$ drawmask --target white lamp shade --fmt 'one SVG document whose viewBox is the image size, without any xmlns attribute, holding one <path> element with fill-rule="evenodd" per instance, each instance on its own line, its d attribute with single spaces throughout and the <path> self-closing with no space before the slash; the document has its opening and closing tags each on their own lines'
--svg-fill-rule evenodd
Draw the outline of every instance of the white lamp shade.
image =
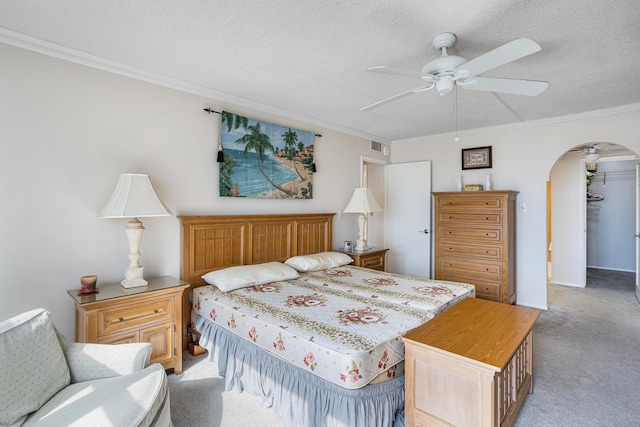
<svg viewBox="0 0 640 427">
<path fill-rule="evenodd" d="M 126 173 L 120 175 L 116 187 L 108 201 L 97 217 L 106 218 L 129 218 L 142 217 L 165 216 L 173 215 L 172 213 L 162 202 L 156 194 L 152 186 L 148 175 L 144 174 L 138 174 Z"/>
<path fill-rule="evenodd" d="M 373 195 L 372 191 L 368 188 L 356 188 L 351 199 L 343 211 L 345 213 L 362 213 L 381 212 L 383 211 Z"/>
</svg>

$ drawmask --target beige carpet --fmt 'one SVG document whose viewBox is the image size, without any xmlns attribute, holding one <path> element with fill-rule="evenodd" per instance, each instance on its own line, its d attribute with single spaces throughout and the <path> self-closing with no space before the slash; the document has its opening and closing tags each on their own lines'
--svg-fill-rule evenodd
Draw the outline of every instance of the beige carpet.
<svg viewBox="0 0 640 427">
<path fill-rule="evenodd" d="M 549 290 L 549 310 L 542 313 L 534 328 L 534 393 L 527 397 L 514 427 L 543 427 L 547 426 L 578 427 L 604 426 L 621 427 L 640 426 L 640 306 L 634 294 L 634 274 L 589 269 L 587 289 L 550 285 Z M 246 393 L 225 392 L 222 378 L 218 377 L 216 363 L 209 362 L 206 356 L 193 357 L 185 351 L 183 374 L 169 376 L 172 416 L 175 427 L 234 427 L 238 426 L 275 427 L 283 426 L 280 420 L 271 409 L 262 407 L 259 399 Z"/>
</svg>

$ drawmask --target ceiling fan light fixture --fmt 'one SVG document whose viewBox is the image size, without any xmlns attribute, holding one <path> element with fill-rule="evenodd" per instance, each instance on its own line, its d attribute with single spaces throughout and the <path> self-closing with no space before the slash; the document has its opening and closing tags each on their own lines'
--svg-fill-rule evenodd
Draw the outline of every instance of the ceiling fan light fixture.
<svg viewBox="0 0 640 427">
<path fill-rule="evenodd" d="M 600 156 L 598 153 L 588 153 L 585 157 L 586 162 L 591 163 L 597 162 L 599 160 Z"/>
<path fill-rule="evenodd" d="M 437 91 L 440 96 L 444 96 L 452 92 L 454 84 L 454 80 L 449 76 L 443 76 L 435 82 Z"/>
</svg>

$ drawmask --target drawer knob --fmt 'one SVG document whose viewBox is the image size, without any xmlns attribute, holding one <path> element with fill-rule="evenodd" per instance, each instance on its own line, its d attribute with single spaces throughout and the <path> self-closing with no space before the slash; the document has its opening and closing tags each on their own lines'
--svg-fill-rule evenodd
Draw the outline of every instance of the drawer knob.
<svg viewBox="0 0 640 427">
<path fill-rule="evenodd" d="M 156 313 L 160 312 L 156 309 L 154 311 L 154 313 L 158 314 Z"/>
<path fill-rule="evenodd" d="M 120 317 L 119 320 L 119 321 L 123 322 L 121 321 L 124 321 L 124 318 Z"/>
</svg>

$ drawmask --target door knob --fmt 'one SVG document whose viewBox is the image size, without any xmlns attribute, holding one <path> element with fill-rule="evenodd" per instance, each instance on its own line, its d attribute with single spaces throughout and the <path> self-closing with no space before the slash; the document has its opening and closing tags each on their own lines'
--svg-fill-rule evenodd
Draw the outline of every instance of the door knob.
<svg viewBox="0 0 640 427">
<path fill-rule="evenodd" d="M 422 233 L 427 234 L 429 233 L 428 229 L 423 229 L 425 230 L 418 230 L 418 232 Z"/>
</svg>

